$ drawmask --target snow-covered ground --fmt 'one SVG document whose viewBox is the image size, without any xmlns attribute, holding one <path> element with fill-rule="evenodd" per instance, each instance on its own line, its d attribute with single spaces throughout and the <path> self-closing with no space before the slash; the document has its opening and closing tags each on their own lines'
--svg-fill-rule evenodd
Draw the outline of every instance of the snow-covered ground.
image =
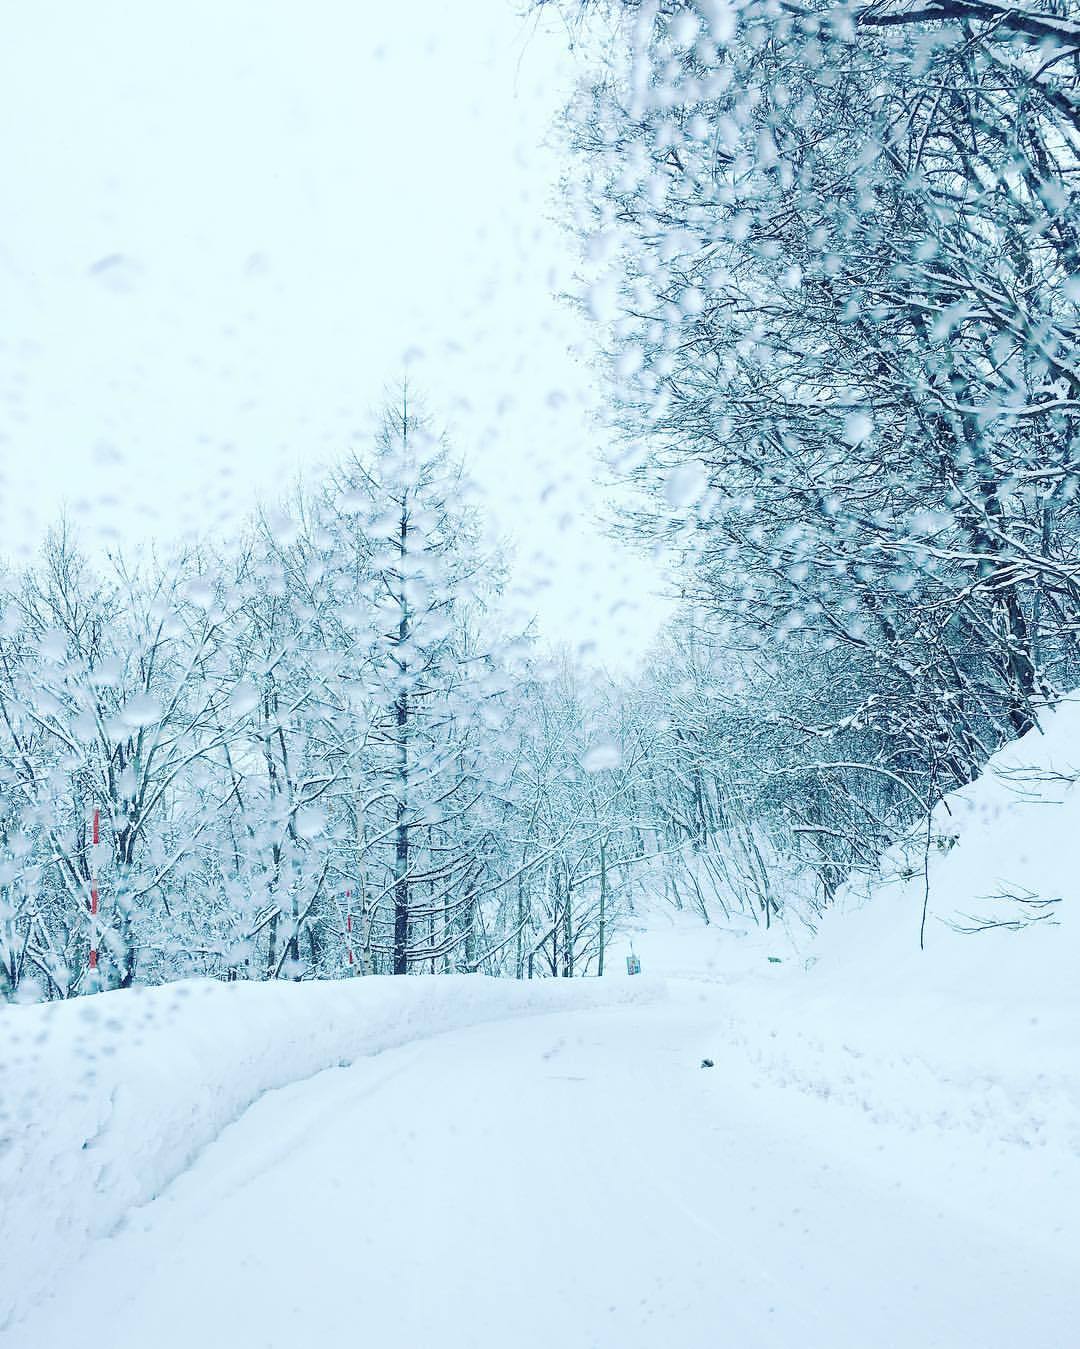
<svg viewBox="0 0 1080 1349">
<path fill-rule="evenodd" d="M 612 951 L 614 965 L 633 946 L 646 973 L 671 972 L 686 980 L 724 983 L 727 1032 L 772 1080 L 843 1101 L 877 1119 L 980 1137 L 1029 1149 L 1080 1155 L 1080 913 L 1077 908 L 1080 815 L 1080 702 L 1067 702 L 1044 718 L 1044 727 L 997 754 L 979 781 L 949 796 L 904 844 L 885 856 L 878 876 L 843 889 L 814 936 L 798 922 L 771 930 L 719 921 L 705 929 L 695 915 L 666 908 L 649 910 Z M 978 927 L 989 918 L 1024 926 Z M 927 909 L 924 947 L 919 943 L 924 901 Z"/>
<path fill-rule="evenodd" d="M 518 986 L 481 980 L 371 980 L 290 988 L 196 985 L 5 1013 L 0 1293 L 11 1314 L 2 1349 L 86 1346 L 392 1346 L 678 1349 L 1069 1349 L 1080 1314 L 1080 1069 L 1073 847 L 1080 820 L 1072 763 L 1080 764 L 1080 708 L 1066 707 L 935 813 L 929 827 L 887 859 L 875 886 L 845 892 L 818 934 L 739 929 L 660 909 L 639 915 L 602 980 Z M 968 915 L 1018 911 L 1006 894 L 1042 897 L 1056 922 L 960 935 L 950 925 Z M 646 975 L 629 980 L 621 959 L 631 939 Z M 929 875 L 927 949 L 917 943 Z"/>
<path fill-rule="evenodd" d="M 223 1130 L 264 1093 L 311 1078 L 324 1070 L 459 1027 L 562 1009 L 651 1000 L 664 992 L 656 982 L 543 981 L 525 984 L 462 976 L 397 980 L 390 978 L 302 984 L 225 984 L 202 980 L 0 1011 L 0 1327 L 19 1318 L 38 1296 L 53 1289 L 93 1239 L 110 1236 L 132 1210 L 163 1192 Z"/>
<path fill-rule="evenodd" d="M 75 1268 L 58 1270 L 54 1298 L 0 1340 L 6 1348 L 47 1349 L 70 1342 L 105 1347 L 392 1345 L 634 1347 L 790 1346 L 797 1349 L 1067 1346 L 1080 1308 L 1075 1279 L 1075 1191 L 1051 1193 L 1041 1153 L 976 1145 L 965 1135 L 912 1129 L 772 1078 L 724 1035 L 722 995 L 681 984 L 669 1001 L 509 1021 L 426 1039 L 267 1094 L 224 1131 L 155 1201 L 139 1209 Z"/>
</svg>

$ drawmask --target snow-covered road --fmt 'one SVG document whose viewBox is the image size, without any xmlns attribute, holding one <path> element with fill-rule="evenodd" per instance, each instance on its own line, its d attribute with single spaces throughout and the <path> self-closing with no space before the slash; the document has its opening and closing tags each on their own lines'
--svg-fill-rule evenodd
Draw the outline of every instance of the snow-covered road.
<svg viewBox="0 0 1080 1349">
<path fill-rule="evenodd" d="M 221 1134 L 157 1200 L 140 1209 L 59 1283 L 54 1298 L 0 1338 L 3 1349 L 135 1349 L 300 1349 L 369 1344 L 384 1349 L 586 1349 L 933 1349 L 1067 1349 L 1080 1322 L 1075 1231 L 1061 1228 L 1073 1206 L 1040 1157 L 1026 1173 L 1023 1148 L 1004 1154 L 947 1131 L 915 1131 L 861 1116 L 849 1106 L 774 1079 L 726 1037 L 722 991 L 676 980 L 669 1001 L 513 1020 L 461 1030 L 395 1049 L 265 1095 Z M 1048 1184 L 1062 1201 L 1047 1212 Z"/>
</svg>

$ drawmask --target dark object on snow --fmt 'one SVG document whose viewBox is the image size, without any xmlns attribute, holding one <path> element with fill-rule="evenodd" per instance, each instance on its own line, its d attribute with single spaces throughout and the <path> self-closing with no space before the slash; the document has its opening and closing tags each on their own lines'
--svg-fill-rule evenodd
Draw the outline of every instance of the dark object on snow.
<svg viewBox="0 0 1080 1349">
<path fill-rule="evenodd" d="M 781 958 L 776 957 L 772 956 L 768 956 L 767 959 L 769 963 L 782 963 Z"/>
<path fill-rule="evenodd" d="M 709 1058 L 704 1058 L 701 1062 L 701 1068 L 710 1068 L 714 1067 L 714 1061 Z"/>
</svg>

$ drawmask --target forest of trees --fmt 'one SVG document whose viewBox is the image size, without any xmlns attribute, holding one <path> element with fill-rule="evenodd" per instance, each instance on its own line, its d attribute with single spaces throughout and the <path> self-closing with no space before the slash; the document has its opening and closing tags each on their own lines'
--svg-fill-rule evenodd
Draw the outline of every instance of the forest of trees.
<svg viewBox="0 0 1080 1349">
<path fill-rule="evenodd" d="M 754 818 L 787 856 L 815 854 L 824 902 L 853 867 L 873 865 L 898 828 L 977 773 L 993 749 L 1033 728 L 1040 709 L 1079 682 L 1080 517 L 1077 501 L 1080 278 L 1080 24 L 1069 0 L 1030 5 L 957 0 L 857 4 L 648 0 L 577 4 L 558 5 L 590 58 L 565 127 L 577 157 L 567 187 L 586 265 L 582 301 L 594 315 L 618 430 L 612 469 L 636 494 L 620 528 L 671 551 L 685 605 L 679 628 L 699 632 L 698 658 L 737 687 L 761 801 Z M 714 726 L 730 713 L 712 700 Z"/>
<path fill-rule="evenodd" d="M 347 459 L 321 488 L 298 495 L 289 514 L 260 515 L 235 551 L 193 550 L 163 565 L 90 564 L 65 526 L 52 532 L 38 562 L 4 580 L 0 664 L 0 985 L 6 995 L 54 997 L 196 973 L 228 978 L 300 978 L 354 973 L 465 970 L 532 976 L 602 972 L 605 941 L 640 872 L 699 831 L 706 805 L 699 778 L 683 806 L 669 779 L 683 770 L 664 750 L 653 702 L 635 715 L 612 685 L 578 678 L 566 659 L 543 658 L 528 635 L 505 631 L 499 609 L 500 559 L 486 552 L 459 463 L 403 398 L 368 453 Z"/>
<path fill-rule="evenodd" d="M 543 0 L 562 11 L 581 48 L 582 86 L 561 127 L 571 159 L 564 200 L 583 249 L 580 304 L 592 314 L 611 407 L 609 469 L 622 485 L 614 531 L 665 556 L 680 605 L 643 673 L 618 680 L 580 669 L 508 626 L 499 600 L 503 560 L 489 553 L 456 456 L 404 400 L 387 410 L 381 435 L 227 551 L 204 546 L 167 562 L 89 561 L 69 527 L 55 529 L 35 564 L 0 576 L 0 996 L 54 997 L 195 973 L 250 979 L 458 969 L 530 977 L 601 973 L 610 931 L 645 889 L 715 920 L 734 910 L 768 924 L 784 913 L 810 925 L 853 869 L 872 869 L 896 835 L 1080 680 L 1080 505 L 1077 501 L 1080 113 L 1080 27 L 1068 5 L 942 0 L 916 5 Z"/>
</svg>

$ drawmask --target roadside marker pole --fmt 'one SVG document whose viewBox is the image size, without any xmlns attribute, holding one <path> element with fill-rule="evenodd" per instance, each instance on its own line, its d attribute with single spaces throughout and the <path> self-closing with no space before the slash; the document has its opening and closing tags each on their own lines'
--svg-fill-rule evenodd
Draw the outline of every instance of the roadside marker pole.
<svg viewBox="0 0 1080 1349">
<path fill-rule="evenodd" d="M 97 970 L 97 847 L 101 840 L 101 810 L 94 806 L 93 822 L 90 832 L 90 970 Z"/>
</svg>

